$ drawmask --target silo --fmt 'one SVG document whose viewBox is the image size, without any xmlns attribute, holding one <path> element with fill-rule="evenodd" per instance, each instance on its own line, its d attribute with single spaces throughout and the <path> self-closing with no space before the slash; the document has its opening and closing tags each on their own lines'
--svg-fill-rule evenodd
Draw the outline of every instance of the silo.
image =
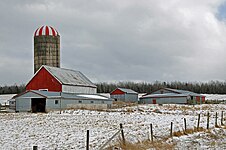
<svg viewBox="0 0 226 150">
<path fill-rule="evenodd" d="M 56 67 L 60 67 L 60 36 L 56 29 L 50 26 L 42 26 L 37 29 L 36 30 L 34 34 L 34 74 L 42 65 L 46 65 Z"/>
</svg>

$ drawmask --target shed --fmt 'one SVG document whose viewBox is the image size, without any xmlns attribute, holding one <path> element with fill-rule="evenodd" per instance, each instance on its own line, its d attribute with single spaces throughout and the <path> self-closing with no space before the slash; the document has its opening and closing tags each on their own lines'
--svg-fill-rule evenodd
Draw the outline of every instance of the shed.
<svg viewBox="0 0 226 150">
<path fill-rule="evenodd" d="M 138 93 L 130 89 L 122 88 L 117 88 L 111 92 L 110 95 L 111 98 L 117 100 L 127 102 L 138 102 Z"/>
<path fill-rule="evenodd" d="M 153 104 L 200 104 L 205 103 L 205 96 L 190 91 L 182 90 L 167 88 L 163 88 L 146 95 L 145 95 L 140 98 L 140 103 Z"/>
<path fill-rule="evenodd" d="M 99 95 L 95 94 L 79 94 L 71 93 L 59 92 L 41 91 L 35 90 L 31 90 L 17 95 L 14 98 L 16 102 L 16 112 L 48 112 L 54 110 L 72 109 L 76 108 L 97 109 L 103 109 L 110 108 L 112 104 L 112 99 Z"/>
<path fill-rule="evenodd" d="M 30 80 L 26 86 L 26 90 L 43 90 L 57 92 L 76 93 L 80 93 L 95 94 L 97 90 L 97 87 L 83 74 L 79 71 L 76 71 L 68 69 L 53 67 L 43 65 L 34 75 L 31 80 Z"/>
</svg>

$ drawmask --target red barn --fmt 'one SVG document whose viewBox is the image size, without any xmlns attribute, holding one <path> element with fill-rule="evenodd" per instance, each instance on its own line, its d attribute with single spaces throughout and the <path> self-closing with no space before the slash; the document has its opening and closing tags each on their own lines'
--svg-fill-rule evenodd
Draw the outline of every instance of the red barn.
<svg viewBox="0 0 226 150">
<path fill-rule="evenodd" d="M 26 90 L 42 90 L 58 92 L 77 93 L 84 93 L 95 94 L 96 92 L 97 87 L 84 75 L 81 72 L 68 69 L 53 67 L 43 65 L 35 74 L 31 80 L 30 80 L 26 86 Z"/>
<path fill-rule="evenodd" d="M 118 88 L 116 89 L 110 93 L 110 97 L 113 99 L 121 101 L 130 102 L 138 102 L 138 93 L 130 89 L 120 88 Z"/>
</svg>

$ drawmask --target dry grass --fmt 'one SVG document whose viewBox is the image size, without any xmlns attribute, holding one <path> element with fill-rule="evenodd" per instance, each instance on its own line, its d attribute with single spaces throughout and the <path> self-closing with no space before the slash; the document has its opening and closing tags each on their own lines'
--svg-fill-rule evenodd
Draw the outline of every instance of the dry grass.
<svg viewBox="0 0 226 150">
<path fill-rule="evenodd" d="M 120 140 L 115 146 L 111 146 L 107 148 L 107 150 L 111 150 L 115 148 L 117 149 L 126 150 L 145 150 L 153 148 L 152 149 L 160 150 L 164 149 L 165 150 L 173 150 L 175 146 L 175 143 L 170 144 L 163 141 L 156 141 L 152 142 L 148 141 L 148 140 L 136 143 L 126 142 L 124 143 Z"/>
<path fill-rule="evenodd" d="M 179 131 L 173 132 L 173 136 L 179 137 L 184 135 L 196 133 L 194 132 L 199 132 L 210 131 L 203 128 L 204 127 L 199 127 L 199 129 L 196 128 L 192 129 L 186 129 L 186 131 Z"/>
<path fill-rule="evenodd" d="M 136 106 L 139 104 L 135 103 L 128 102 L 118 101 L 114 101 L 112 107 L 112 109 L 120 108 L 127 107 Z"/>
</svg>

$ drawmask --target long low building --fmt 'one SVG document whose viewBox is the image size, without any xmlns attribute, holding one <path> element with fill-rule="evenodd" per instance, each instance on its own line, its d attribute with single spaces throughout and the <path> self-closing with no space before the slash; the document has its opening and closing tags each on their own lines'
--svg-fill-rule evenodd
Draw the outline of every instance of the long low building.
<svg viewBox="0 0 226 150">
<path fill-rule="evenodd" d="M 12 98 L 15 99 L 16 106 L 15 111 L 18 112 L 48 112 L 54 110 L 73 109 L 77 108 L 94 109 L 103 109 L 110 108 L 112 104 L 113 100 L 109 98 L 96 94 L 78 94 L 72 93 L 58 92 L 42 91 L 34 90 L 30 90 L 32 91 L 27 91 L 23 93 L 17 95 Z"/>
<path fill-rule="evenodd" d="M 200 104 L 205 103 L 205 96 L 190 91 L 174 89 L 167 88 L 163 88 L 161 89 L 156 91 L 149 94 L 145 95 L 140 98 L 140 103 L 147 104 Z"/>
</svg>

